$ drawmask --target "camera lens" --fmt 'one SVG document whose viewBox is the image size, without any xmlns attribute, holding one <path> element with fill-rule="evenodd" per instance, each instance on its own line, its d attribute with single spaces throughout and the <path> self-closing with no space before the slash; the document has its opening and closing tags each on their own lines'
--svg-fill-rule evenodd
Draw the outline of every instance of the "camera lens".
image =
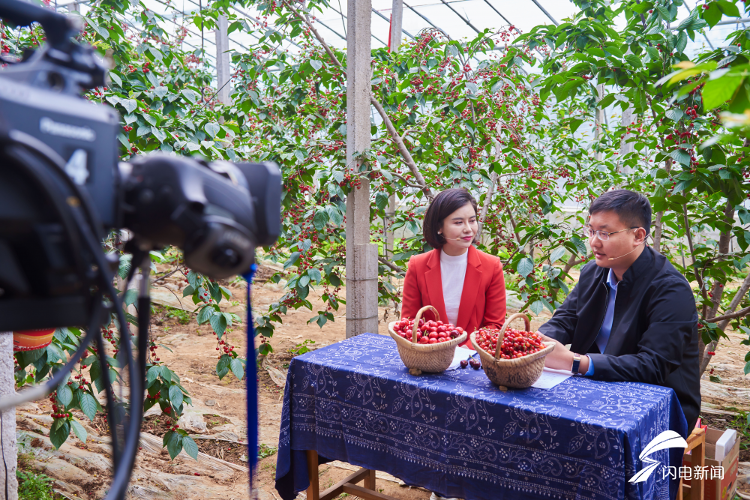
<svg viewBox="0 0 750 500">
<path fill-rule="evenodd" d="M 232 268 L 236 266 L 240 263 L 241 259 L 240 255 L 237 251 L 232 248 L 225 247 L 217 250 L 213 257 L 214 264 L 215 263 L 221 267 L 228 268 Z"/>
</svg>

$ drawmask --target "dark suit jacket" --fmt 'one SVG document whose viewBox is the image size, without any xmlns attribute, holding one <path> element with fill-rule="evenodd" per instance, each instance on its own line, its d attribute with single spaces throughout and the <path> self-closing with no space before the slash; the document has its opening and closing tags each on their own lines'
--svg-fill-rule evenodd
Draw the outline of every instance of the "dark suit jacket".
<svg viewBox="0 0 750 500">
<path fill-rule="evenodd" d="M 600 353 L 595 342 L 606 312 L 609 291 L 606 282 L 609 270 L 590 262 L 581 270 L 579 282 L 550 320 L 539 328 L 540 332 L 565 344 L 571 343 L 571 351 L 579 353 L 588 353 L 594 365 L 593 379 L 608 381 L 634 381 L 671 387 L 679 399 L 690 429 L 694 428 L 700 409 L 700 383 L 698 359 L 698 317 L 692 289 L 686 280 L 664 256 L 647 247 L 626 272 L 618 286 L 613 323 L 610 337 L 604 353 Z"/>
</svg>

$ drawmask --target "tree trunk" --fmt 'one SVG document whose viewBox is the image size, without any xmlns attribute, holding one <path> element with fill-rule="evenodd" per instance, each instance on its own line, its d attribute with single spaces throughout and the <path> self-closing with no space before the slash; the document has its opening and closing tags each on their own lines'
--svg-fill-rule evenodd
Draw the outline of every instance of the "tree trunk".
<svg viewBox="0 0 750 500">
<path fill-rule="evenodd" d="M 721 233 L 718 244 L 718 249 L 719 255 L 716 263 L 717 265 L 726 259 L 729 249 L 732 236 L 732 228 L 734 221 L 734 206 L 727 200 L 724 213 L 724 222 L 729 225 L 729 229 Z M 711 306 L 707 314 L 703 319 L 715 317 L 720 305 L 724 290 L 724 282 L 716 281 L 712 288 Z M 714 341 L 707 346 L 699 338 L 699 351 L 700 373 L 702 375 L 710 362 L 712 355 L 707 355 L 706 352 L 714 352 L 718 343 Z M 733 312 L 745 294 L 739 295 L 739 291 L 732 301 L 734 308 L 728 312 Z M 729 319 L 720 323 L 722 332 L 729 323 Z"/>
</svg>

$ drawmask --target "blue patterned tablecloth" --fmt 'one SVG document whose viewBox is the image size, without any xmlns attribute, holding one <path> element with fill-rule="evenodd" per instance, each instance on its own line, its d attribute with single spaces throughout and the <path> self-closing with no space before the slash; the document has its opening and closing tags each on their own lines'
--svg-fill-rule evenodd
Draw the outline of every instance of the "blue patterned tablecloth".
<svg viewBox="0 0 750 500">
<path fill-rule="evenodd" d="M 277 462 L 276 488 L 284 500 L 288 500 L 309 486 L 304 450 L 317 450 L 319 456 L 390 473 L 409 484 L 421 486 L 445 496 L 472 499 L 665 499 L 676 497 L 677 485 L 658 468 L 646 482 L 635 484 L 627 481 L 644 466 L 638 458 L 643 448 L 662 431 L 672 429 L 687 438 L 687 422 L 674 392 L 669 388 L 639 383 L 607 383 L 574 376 L 550 390 L 532 389 L 501 391 L 488 380 L 482 370 L 459 369 L 437 374 L 410 375 L 400 359 L 394 341 L 388 336 L 365 334 L 295 357 L 290 364 L 284 397 Z M 681 466 L 682 449 L 662 450 L 648 456 L 666 465 Z"/>
</svg>

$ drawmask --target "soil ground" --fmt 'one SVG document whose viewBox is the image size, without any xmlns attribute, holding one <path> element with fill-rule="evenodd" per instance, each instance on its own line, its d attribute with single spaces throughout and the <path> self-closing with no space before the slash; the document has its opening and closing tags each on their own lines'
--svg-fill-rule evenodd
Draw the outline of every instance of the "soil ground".
<svg viewBox="0 0 750 500">
<path fill-rule="evenodd" d="M 156 309 L 152 322 L 152 335 L 161 346 L 157 355 L 178 375 L 197 406 L 203 409 L 208 435 L 232 422 L 240 441 L 246 441 L 246 418 L 245 384 L 230 374 L 220 381 L 215 372 L 218 354 L 216 337 L 209 325 L 198 325 L 193 314 L 180 314 L 160 304 L 183 305 L 184 309 L 192 311 L 192 300 L 182 297 L 183 278 L 169 277 L 165 287 L 155 288 Z M 314 349 L 329 345 L 344 339 L 346 307 L 342 305 L 335 313 L 336 321 L 328 323 L 322 328 L 307 322 L 313 314 L 304 310 L 290 310 L 270 341 L 273 351 L 267 358 L 266 365 L 284 372 L 293 355 L 302 347 Z M 262 499 L 277 499 L 274 484 L 282 392 L 266 369 L 259 372 L 260 441 L 263 446 L 258 472 L 258 484 Z M 750 388 L 750 377 L 743 375 L 744 356 L 748 348 L 739 344 L 743 337 L 734 332 L 729 332 L 729 340 L 722 342 L 711 364 L 722 383 L 736 387 Z M 284 294 L 281 285 L 266 281 L 274 269 L 261 267 L 253 292 L 253 307 L 259 314 Z M 207 455 L 241 466 L 246 464 L 244 446 L 225 441 L 197 440 L 200 450 Z M 377 480 L 378 489 L 387 495 L 406 500 L 426 500 L 431 495 L 427 491 L 399 485 L 395 478 L 389 477 Z M 750 430 L 733 416 L 713 413 L 704 415 L 712 426 L 724 428 L 733 426 L 743 433 L 743 449 L 741 460 L 750 462 Z M 321 489 L 333 484 L 352 472 L 346 464 L 334 463 L 321 466 L 319 471 Z M 227 495 L 220 498 L 248 498 L 241 493 L 247 486 L 247 477 L 240 472 L 228 479 L 216 480 L 216 486 L 226 487 Z M 244 282 L 225 284 L 232 291 L 234 303 L 228 309 L 244 318 L 246 292 Z M 145 430 L 158 437 L 166 432 L 167 420 L 156 416 L 146 417 Z M 226 336 L 241 353 L 246 352 L 246 343 L 243 325 L 236 325 Z M 379 333 L 387 335 L 387 323 L 395 317 L 392 309 L 380 308 Z M 320 292 L 313 290 L 308 298 L 315 309 L 323 307 Z M 545 314 L 531 322 L 533 329 L 548 319 L 549 314 Z M 163 457 L 159 470 L 171 471 L 168 457 Z M 39 413 L 49 415 L 46 401 L 39 404 Z M 99 498 L 93 491 L 88 495 L 84 494 L 81 498 Z M 718 408 L 727 407 L 727 401 L 716 402 Z"/>
</svg>

